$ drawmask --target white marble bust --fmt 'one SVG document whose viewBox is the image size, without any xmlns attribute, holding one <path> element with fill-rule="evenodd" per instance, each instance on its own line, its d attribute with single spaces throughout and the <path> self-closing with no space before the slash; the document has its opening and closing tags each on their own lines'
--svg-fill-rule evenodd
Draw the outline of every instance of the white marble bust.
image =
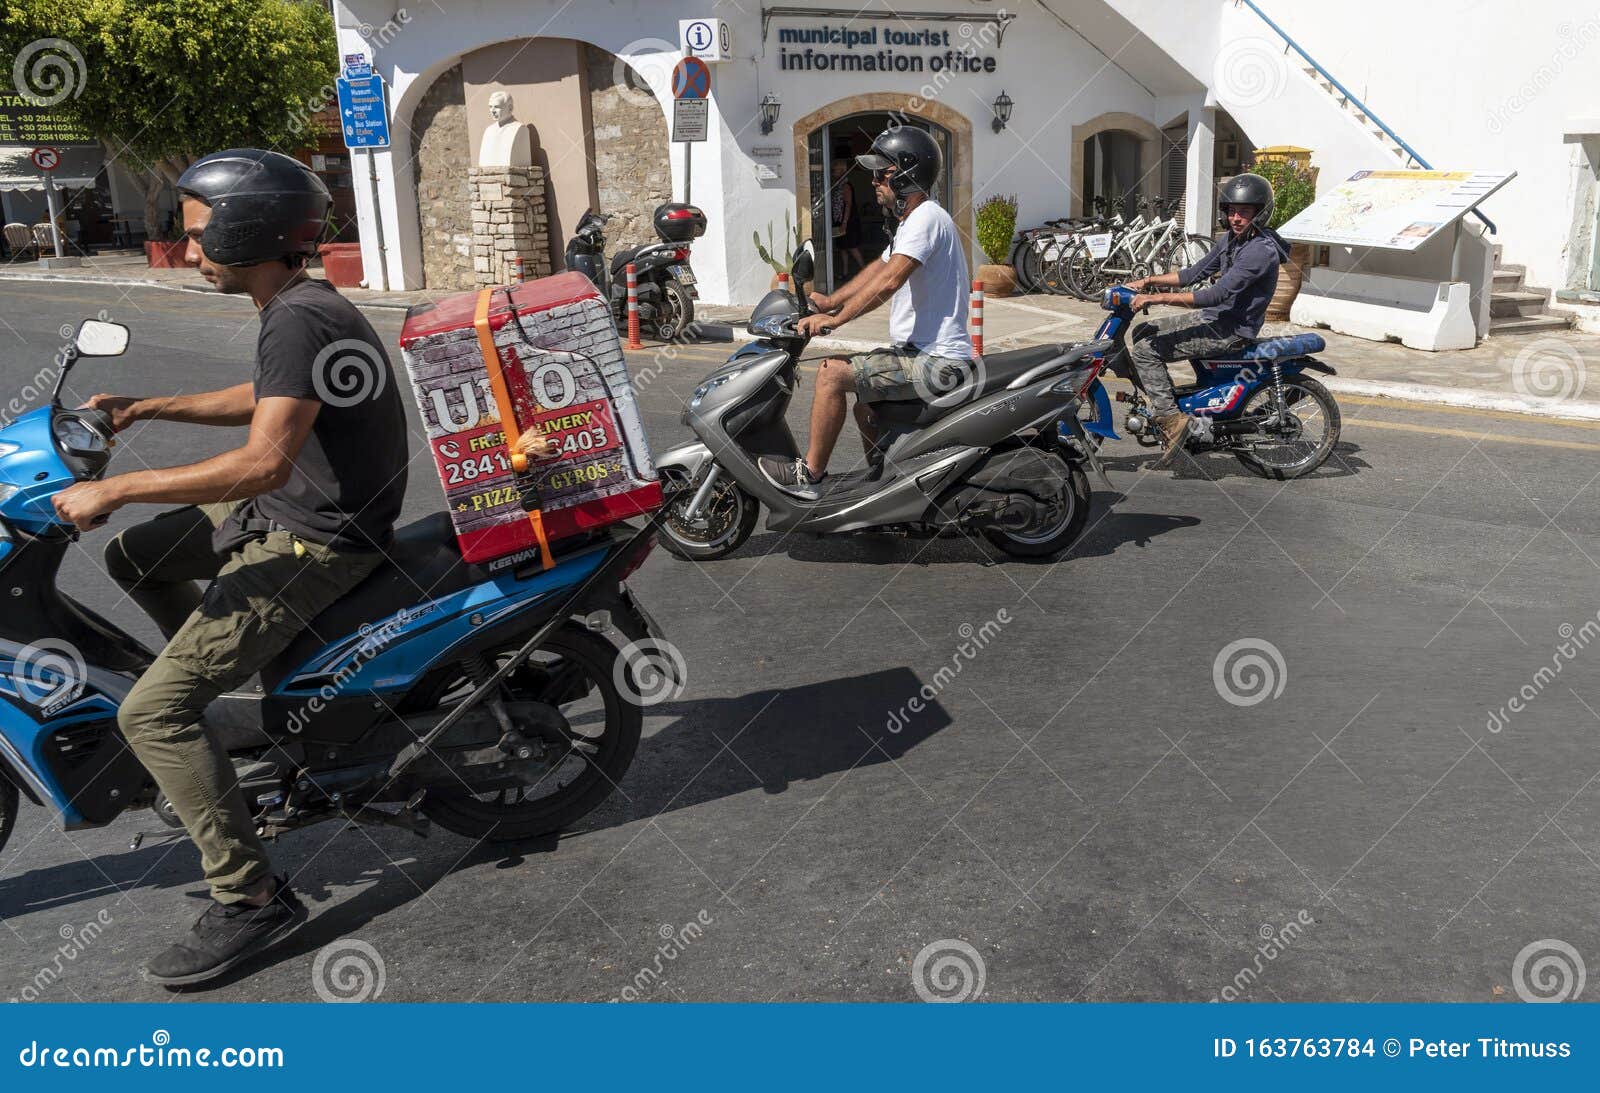
<svg viewBox="0 0 1600 1093">
<path fill-rule="evenodd" d="M 496 91 L 489 98 L 490 125 L 486 128 L 481 139 L 478 165 L 482 167 L 522 167 L 531 165 L 532 158 L 530 129 L 527 124 L 517 121 L 514 116 L 514 103 L 511 95 L 503 91 Z"/>
</svg>

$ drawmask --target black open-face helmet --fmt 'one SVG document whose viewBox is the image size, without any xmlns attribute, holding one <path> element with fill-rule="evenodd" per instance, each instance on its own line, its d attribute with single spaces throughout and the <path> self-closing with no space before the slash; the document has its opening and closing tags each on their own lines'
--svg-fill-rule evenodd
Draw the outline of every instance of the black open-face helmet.
<svg viewBox="0 0 1600 1093">
<path fill-rule="evenodd" d="M 890 187 L 895 197 L 895 211 L 898 216 L 904 216 L 906 199 L 915 191 L 933 197 L 942 172 L 942 154 L 937 142 L 928 131 L 909 125 L 896 125 L 886 130 L 875 139 L 868 153 L 857 157 L 857 164 L 872 173 L 894 167 L 897 172 L 890 180 Z"/>
<path fill-rule="evenodd" d="M 1268 226 L 1274 209 L 1275 197 L 1271 183 L 1259 174 L 1245 173 L 1229 178 L 1219 189 L 1218 206 L 1225 218 L 1227 206 L 1234 204 L 1246 204 L 1258 206 L 1258 211 L 1251 223 L 1256 229 L 1264 229 Z"/>
<path fill-rule="evenodd" d="M 195 197 L 213 210 L 199 242 L 210 261 L 229 266 L 246 266 L 281 259 L 295 266 L 315 254 L 332 201 L 326 186 L 308 167 L 289 156 L 273 151 L 246 148 L 221 151 L 200 158 L 182 174 L 175 187 L 181 195 Z"/>
</svg>

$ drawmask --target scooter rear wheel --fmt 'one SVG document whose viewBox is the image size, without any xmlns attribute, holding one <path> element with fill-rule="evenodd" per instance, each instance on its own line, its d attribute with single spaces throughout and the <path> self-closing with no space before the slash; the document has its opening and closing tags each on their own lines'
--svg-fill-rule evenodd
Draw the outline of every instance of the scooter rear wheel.
<svg viewBox="0 0 1600 1093">
<path fill-rule="evenodd" d="M 1283 378 L 1286 422 L 1278 425 L 1273 387 L 1264 386 L 1251 395 L 1240 416 L 1262 418 L 1265 436 L 1246 437 L 1247 446 L 1233 448 L 1234 455 L 1245 467 L 1262 476 L 1279 480 L 1293 479 L 1310 473 L 1322 465 L 1333 452 L 1341 433 L 1342 419 L 1337 403 L 1329 391 L 1315 379 L 1301 374 Z"/>
<path fill-rule="evenodd" d="M 705 509 L 697 520 L 689 521 L 684 514 L 696 494 L 680 470 L 664 470 L 662 474 L 667 483 L 666 516 L 659 526 L 661 543 L 671 553 L 686 560 L 701 561 L 722 558 L 738 550 L 752 534 L 759 516 L 760 504 L 725 473 L 721 476 Z"/>
<path fill-rule="evenodd" d="M 510 680 L 513 698 L 548 702 L 558 707 L 570 724 L 571 750 L 537 786 L 476 794 L 461 786 L 430 791 L 422 810 L 445 830 L 464 836 L 493 842 L 521 840 L 566 830 L 600 805 L 611 794 L 632 763 L 641 735 L 642 713 L 636 696 L 619 689 L 618 650 L 610 641 L 575 625 L 559 629 Z M 440 681 L 441 700 L 447 702 L 470 691 L 473 685 L 463 676 Z M 568 767 L 576 767 L 572 780 L 551 786 L 543 784 Z M 640 683 L 629 683 L 631 690 L 642 691 Z"/>
<path fill-rule="evenodd" d="M 1082 534 L 1089 515 L 1092 493 L 1087 477 L 1081 467 L 1062 465 L 1071 474 L 1066 492 L 1068 508 L 1043 527 L 1017 531 L 1001 528 L 985 528 L 983 534 L 990 543 L 1008 555 L 1020 558 L 1034 558 L 1049 557 L 1070 547 Z"/>
</svg>

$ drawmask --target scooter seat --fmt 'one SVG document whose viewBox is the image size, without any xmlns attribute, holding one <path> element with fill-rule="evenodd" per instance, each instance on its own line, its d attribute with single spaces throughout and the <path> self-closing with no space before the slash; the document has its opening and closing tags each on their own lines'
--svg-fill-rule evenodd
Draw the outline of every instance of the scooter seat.
<svg viewBox="0 0 1600 1093">
<path fill-rule="evenodd" d="M 463 560 L 449 515 L 440 511 L 398 529 L 382 563 L 357 586 L 312 619 L 299 636 L 261 671 L 262 684 L 269 692 L 326 645 L 404 609 L 490 579 L 490 573 Z"/>
<path fill-rule="evenodd" d="M 1075 347 L 1070 344 L 1048 344 L 986 355 L 980 358 L 976 390 L 963 389 L 955 398 L 940 403 L 931 403 L 921 399 L 910 400 L 872 401 L 871 406 L 874 415 L 886 424 L 907 427 L 926 425 L 951 411 L 991 392 L 1003 389 L 1016 379 L 1042 364 L 1071 351 Z"/>
<path fill-rule="evenodd" d="M 1204 359 L 1203 363 L 1210 365 L 1222 363 L 1258 361 L 1299 357 L 1323 351 L 1326 347 L 1325 338 L 1315 333 L 1306 333 L 1259 340 L 1240 350 L 1229 351 L 1225 356 Z"/>
</svg>

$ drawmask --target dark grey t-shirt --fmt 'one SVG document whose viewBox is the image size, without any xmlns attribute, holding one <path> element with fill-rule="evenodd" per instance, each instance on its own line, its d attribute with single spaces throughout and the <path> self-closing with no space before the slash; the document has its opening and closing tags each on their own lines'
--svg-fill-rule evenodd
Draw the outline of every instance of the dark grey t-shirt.
<svg viewBox="0 0 1600 1093">
<path fill-rule="evenodd" d="M 306 278 L 289 286 L 262 310 L 253 385 L 256 398 L 282 396 L 322 402 L 310 435 L 296 458 L 289 480 L 282 488 L 251 498 L 236 513 L 242 519 L 268 519 L 309 541 L 345 549 L 380 549 L 388 544 L 406 492 L 408 456 L 407 427 L 400 390 L 381 340 L 361 312 L 325 281 Z"/>
</svg>

